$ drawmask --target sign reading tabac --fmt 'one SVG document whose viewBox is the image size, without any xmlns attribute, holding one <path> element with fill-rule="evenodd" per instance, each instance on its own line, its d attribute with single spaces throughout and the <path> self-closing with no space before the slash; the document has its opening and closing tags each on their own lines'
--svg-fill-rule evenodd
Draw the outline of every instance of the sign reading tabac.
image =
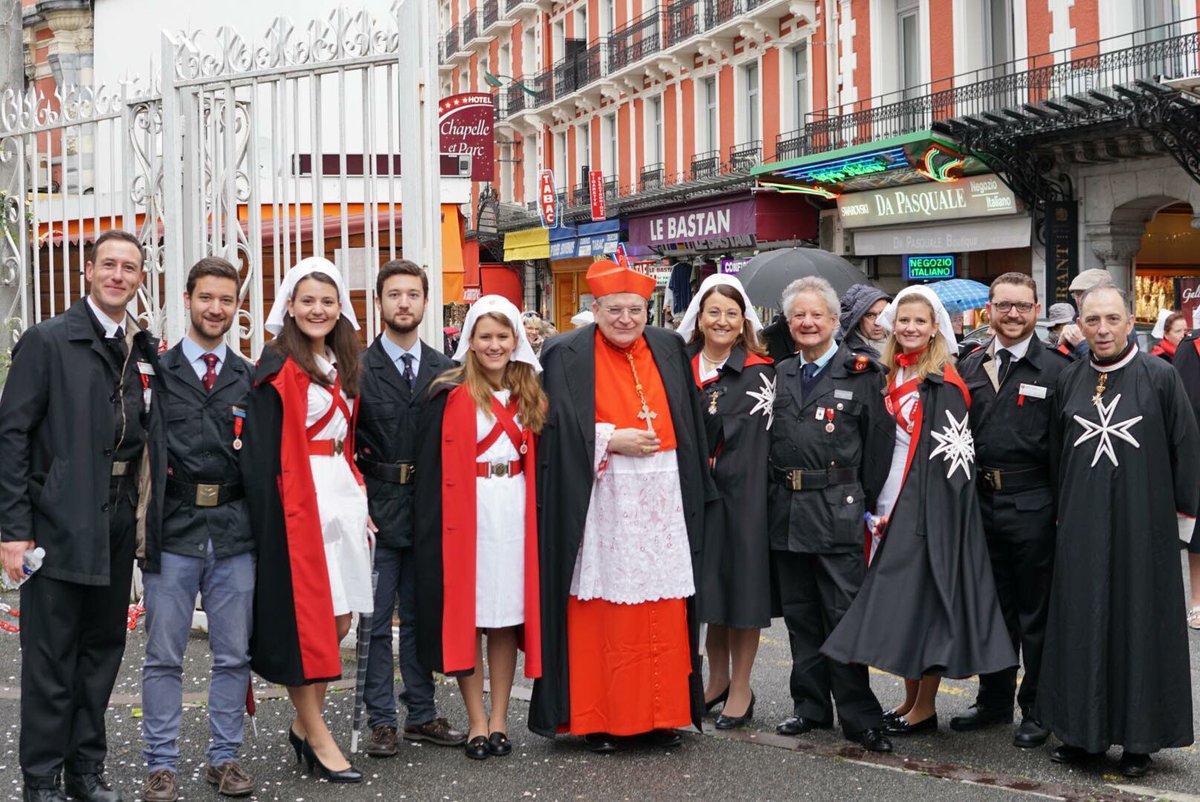
<svg viewBox="0 0 1200 802">
<path fill-rule="evenodd" d="M 996 175 L 981 175 L 962 178 L 950 183 L 926 183 L 840 196 L 837 201 L 840 218 L 845 228 L 851 229 L 919 222 L 935 222 L 939 220 L 1007 215 L 1020 211 L 1021 207 L 1014 193 Z"/>
<path fill-rule="evenodd" d="M 548 228 L 555 228 L 559 225 L 558 212 L 558 200 L 555 188 L 553 172 L 549 168 L 541 171 L 539 175 L 537 204 L 543 227 Z"/>
<path fill-rule="evenodd" d="M 491 181 L 494 177 L 493 97 L 489 93 L 466 93 L 443 98 L 439 104 L 439 118 L 440 146 L 443 153 L 456 154 L 469 154 L 471 158 L 471 181 Z"/>
</svg>

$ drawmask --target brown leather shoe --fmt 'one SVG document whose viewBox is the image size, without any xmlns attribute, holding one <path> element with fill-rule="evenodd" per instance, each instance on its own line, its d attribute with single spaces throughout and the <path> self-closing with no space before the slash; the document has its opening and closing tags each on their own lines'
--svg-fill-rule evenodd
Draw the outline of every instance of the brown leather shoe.
<svg viewBox="0 0 1200 802">
<path fill-rule="evenodd" d="M 236 760 L 232 760 L 217 766 L 209 765 L 206 774 L 206 781 L 215 786 L 220 794 L 231 797 L 238 797 L 247 796 L 253 793 L 255 789 L 253 781 Z"/>
<path fill-rule="evenodd" d="M 397 729 L 386 725 L 378 725 L 372 729 L 371 735 L 365 745 L 365 751 L 368 756 L 381 758 L 392 757 L 398 754 L 397 737 Z"/>
<path fill-rule="evenodd" d="M 169 769 L 160 769 L 149 773 L 148 777 L 144 785 L 141 797 L 144 802 L 175 802 L 178 798 L 178 792 L 176 774 Z"/>
<path fill-rule="evenodd" d="M 466 743 L 467 734 L 452 728 L 447 719 L 439 717 L 431 721 L 417 725 L 405 725 L 403 732 L 403 737 L 408 740 L 417 741 L 428 741 L 437 745 L 446 746 L 460 746 Z"/>
</svg>

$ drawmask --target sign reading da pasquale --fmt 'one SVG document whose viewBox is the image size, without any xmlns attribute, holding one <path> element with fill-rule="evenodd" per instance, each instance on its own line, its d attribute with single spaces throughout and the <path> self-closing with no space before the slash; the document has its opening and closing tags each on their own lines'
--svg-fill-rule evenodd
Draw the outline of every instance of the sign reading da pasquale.
<svg viewBox="0 0 1200 802">
<path fill-rule="evenodd" d="M 993 174 L 966 177 L 950 183 L 926 183 L 875 191 L 855 193 L 839 197 L 837 202 L 840 217 L 844 227 L 850 229 L 960 218 L 983 217 L 1013 214 L 1021 210 L 1020 204 L 1012 191 Z"/>
<path fill-rule="evenodd" d="M 491 181 L 494 177 L 494 141 L 493 128 L 494 112 L 492 95 L 487 93 L 465 93 L 443 98 L 439 103 L 439 123 L 441 152 L 452 154 L 469 154 L 471 158 L 471 181 Z"/>
</svg>

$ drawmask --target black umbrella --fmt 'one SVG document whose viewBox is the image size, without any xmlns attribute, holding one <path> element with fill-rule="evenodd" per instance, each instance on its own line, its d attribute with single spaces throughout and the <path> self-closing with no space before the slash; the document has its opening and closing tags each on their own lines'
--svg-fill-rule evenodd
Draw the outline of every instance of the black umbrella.
<svg viewBox="0 0 1200 802">
<path fill-rule="evenodd" d="M 815 276 L 827 279 L 840 298 L 853 284 L 869 283 L 864 273 L 847 260 L 823 250 L 812 248 L 789 248 L 764 252 L 754 257 L 743 267 L 738 276 L 752 302 L 756 305 L 774 308 L 779 307 L 783 290 L 793 281 L 801 277 Z"/>
</svg>

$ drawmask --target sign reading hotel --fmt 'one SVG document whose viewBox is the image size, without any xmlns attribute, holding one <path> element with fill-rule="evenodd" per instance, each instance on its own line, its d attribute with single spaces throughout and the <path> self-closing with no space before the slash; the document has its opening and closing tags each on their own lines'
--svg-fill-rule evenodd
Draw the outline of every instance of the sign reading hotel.
<svg viewBox="0 0 1200 802">
<path fill-rule="evenodd" d="M 454 154 L 466 154 L 471 156 L 471 181 L 492 181 L 494 176 L 493 96 L 488 93 L 466 93 L 443 98 L 439 104 L 439 120 L 440 146 L 443 153 Z"/>
<path fill-rule="evenodd" d="M 555 189 L 554 176 L 552 170 L 546 169 L 541 171 L 538 182 L 538 208 L 543 228 L 555 228 L 559 225 L 558 210 L 558 199 Z"/>
<path fill-rule="evenodd" d="M 1013 192 L 997 177 L 991 174 L 967 177 L 950 183 L 929 183 L 844 195 L 838 198 L 838 211 L 844 227 L 850 229 L 911 223 L 936 222 L 940 220 L 1005 215 L 1014 214 L 1022 209 Z"/>
</svg>

